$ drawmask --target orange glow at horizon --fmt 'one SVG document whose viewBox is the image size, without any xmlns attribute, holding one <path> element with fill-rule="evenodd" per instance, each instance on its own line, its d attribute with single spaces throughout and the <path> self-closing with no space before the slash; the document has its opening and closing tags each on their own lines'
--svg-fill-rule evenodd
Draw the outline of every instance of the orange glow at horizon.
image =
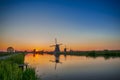
<svg viewBox="0 0 120 80">
<path fill-rule="evenodd" d="M 89 50 L 102 50 L 106 49 L 113 50 L 120 50 L 120 46 L 119 39 L 113 40 L 106 40 L 102 41 L 98 40 L 86 40 L 86 41 L 82 39 L 80 40 L 82 41 L 76 40 L 74 38 L 74 41 L 60 40 L 59 39 L 58 43 L 62 43 L 64 45 L 60 45 L 60 50 L 63 51 L 65 47 L 65 44 L 68 51 L 71 50 L 69 49 L 74 50 L 86 51 Z M 51 40 L 47 39 L 41 39 L 40 41 L 37 39 L 35 39 L 27 41 L 28 40 L 23 41 L 19 40 L 15 42 L 12 40 L 11 40 L 4 39 L 0 40 L 0 50 L 4 50 L 4 51 L 9 47 L 11 46 L 12 47 L 16 50 L 22 50 L 22 51 L 26 50 L 30 51 L 34 49 L 36 49 L 36 51 L 39 50 L 50 51 L 54 51 L 54 47 L 50 47 L 50 45 L 54 45 L 55 44 L 54 39 L 49 39 Z"/>
<path fill-rule="evenodd" d="M 80 44 L 74 44 L 68 45 L 70 44 L 66 45 L 68 51 L 69 50 L 71 49 L 72 50 L 82 50 L 80 51 L 84 50 L 82 51 L 91 50 L 102 50 L 106 49 L 115 50 L 119 50 L 120 48 L 119 49 L 119 44 L 117 44 L 117 43 L 113 45 L 114 44 L 108 44 L 110 45 L 101 43 L 97 44 L 99 43 L 94 43 L 82 44 L 78 43 Z M 7 47 L 11 46 L 16 50 L 26 50 L 30 51 L 34 49 L 36 49 L 36 51 L 42 50 L 47 51 L 53 51 L 54 49 L 54 47 L 50 47 L 49 45 L 51 44 L 47 44 L 43 45 L 45 44 L 39 45 L 37 45 L 33 44 L 35 45 L 31 44 L 27 45 L 14 43 L 13 45 L 5 44 L 2 43 L 0 46 L 0 50 L 6 50 L 7 48 Z M 63 51 L 65 47 L 64 45 L 61 45 L 60 48 L 61 51 Z"/>
</svg>

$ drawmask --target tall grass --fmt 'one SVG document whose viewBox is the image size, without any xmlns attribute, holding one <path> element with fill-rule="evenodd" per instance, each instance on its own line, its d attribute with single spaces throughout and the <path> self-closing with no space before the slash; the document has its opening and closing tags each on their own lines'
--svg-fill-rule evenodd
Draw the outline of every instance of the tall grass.
<svg viewBox="0 0 120 80">
<path fill-rule="evenodd" d="M 22 79 L 27 80 L 37 80 L 37 76 L 35 74 L 35 70 L 33 68 L 30 68 L 26 69 L 23 73 Z"/>
<path fill-rule="evenodd" d="M 19 68 L 19 64 L 23 64 L 24 62 L 24 54 L 17 54 L 19 55 L 15 55 L 5 60 L 1 60 L 0 63 L 0 80 L 37 80 L 37 76 L 35 74 L 35 70 L 31 68 L 25 69 L 27 70 L 21 70 L 23 69 Z"/>
<path fill-rule="evenodd" d="M 0 80 L 22 80 L 22 70 L 20 69 L 19 68 L 17 64 L 12 64 L 14 63 L 10 64 L 12 63 L 8 61 L 1 61 L 0 64 Z"/>
</svg>

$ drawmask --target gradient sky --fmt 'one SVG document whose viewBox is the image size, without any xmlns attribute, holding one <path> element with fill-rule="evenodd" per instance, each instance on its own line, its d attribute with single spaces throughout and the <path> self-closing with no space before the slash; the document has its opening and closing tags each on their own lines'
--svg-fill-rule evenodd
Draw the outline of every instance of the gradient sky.
<svg viewBox="0 0 120 80">
<path fill-rule="evenodd" d="M 66 45 L 70 50 L 70 48 L 74 50 L 93 50 L 114 49 L 120 49 L 120 1 L 118 0 L 0 0 L 0 50 L 6 50 L 7 47 L 11 46 L 15 48 L 17 50 L 30 50 L 35 48 L 39 50 L 53 50 L 53 48 L 49 47 L 50 45 L 54 44 L 54 39 L 57 38 L 59 43 L 64 43 L 61 47 L 62 51 L 65 46 Z"/>
</svg>

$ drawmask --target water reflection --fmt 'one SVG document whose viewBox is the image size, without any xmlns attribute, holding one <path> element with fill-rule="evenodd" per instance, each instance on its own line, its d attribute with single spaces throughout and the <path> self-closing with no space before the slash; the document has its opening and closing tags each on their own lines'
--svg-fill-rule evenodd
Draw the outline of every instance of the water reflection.
<svg viewBox="0 0 120 80">
<path fill-rule="evenodd" d="M 36 54 L 34 52 L 33 56 L 34 58 Z"/>
<path fill-rule="evenodd" d="M 62 64 L 62 62 L 60 62 L 60 55 L 58 54 L 54 54 L 55 58 L 55 60 L 53 61 L 54 60 L 50 60 L 51 62 L 55 62 L 55 71 L 57 67 L 58 62 L 59 63 Z"/>
<path fill-rule="evenodd" d="M 120 58 L 110 58 L 107 60 L 104 59 L 104 57 L 97 57 L 95 58 L 83 56 L 70 56 L 65 54 L 61 55 L 55 55 L 43 54 L 45 55 L 37 54 L 27 54 L 25 57 L 25 63 L 29 63 L 29 66 L 35 68 L 37 76 L 38 76 L 44 80 L 120 80 L 119 73 L 120 75 Z M 66 59 L 67 56 L 67 61 Z M 89 77 L 86 77 L 87 76 Z"/>
<path fill-rule="evenodd" d="M 64 57 L 66 61 L 67 57 L 67 56 L 65 52 Z"/>
</svg>

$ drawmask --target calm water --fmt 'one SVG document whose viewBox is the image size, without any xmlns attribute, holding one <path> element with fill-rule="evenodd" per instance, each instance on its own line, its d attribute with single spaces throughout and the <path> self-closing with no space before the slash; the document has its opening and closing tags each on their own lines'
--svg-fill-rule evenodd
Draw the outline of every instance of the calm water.
<svg viewBox="0 0 120 80">
<path fill-rule="evenodd" d="M 104 57 L 100 57 L 94 58 L 83 56 L 67 56 L 61 55 L 58 57 L 57 58 L 53 55 L 44 54 L 44 55 L 37 54 L 35 55 L 31 54 L 27 54 L 25 57 L 25 61 L 24 62 L 29 64 L 29 66 L 35 68 L 37 76 L 39 77 L 43 80 L 120 80 L 120 58 L 116 58 L 104 59 Z"/>
</svg>

